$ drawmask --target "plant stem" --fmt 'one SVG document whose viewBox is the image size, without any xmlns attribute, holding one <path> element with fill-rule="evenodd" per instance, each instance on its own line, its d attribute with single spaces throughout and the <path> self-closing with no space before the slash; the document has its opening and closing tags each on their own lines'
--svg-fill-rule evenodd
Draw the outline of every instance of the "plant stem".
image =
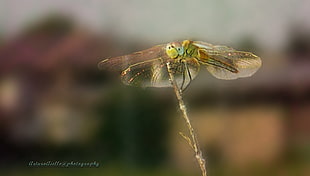
<svg viewBox="0 0 310 176">
<path fill-rule="evenodd" d="M 200 167 L 201 173 L 202 171 L 202 176 L 207 176 L 206 168 L 205 164 L 205 160 L 203 157 L 201 149 L 200 149 L 198 141 L 195 133 L 188 116 L 186 107 L 183 100 L 182 93 L 177 84 L 171 67 L 170 62 L 167 62 L 167 67 L 170 78 L 170 81 L 174 89 L 174 91 L 178 100 L 179 104 L 179 107 L 182 113 L 188 129 L 189 130 L 190 138 L 184 134 L 180 132 L 180 134 L 188 143 L 194 151 L 195 153 L 195 157 Z"/>
</svg>

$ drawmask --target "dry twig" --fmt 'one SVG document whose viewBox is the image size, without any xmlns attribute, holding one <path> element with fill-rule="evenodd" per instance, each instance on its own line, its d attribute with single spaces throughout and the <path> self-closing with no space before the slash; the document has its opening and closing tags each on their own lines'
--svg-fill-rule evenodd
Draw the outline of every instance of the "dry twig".
<svg viewBox="0 0 310 176">
<path fill-rule="evenodd" d="M 207 176 L 206 168 L 205 164 L 205 160 L 203 157 L 201 149 L 200 149 L 198 141 L 195 133 L 188 116 L 186 107 L 183 100 L 182 95 L 182 93 L 177 84 L 172 71 L 171 67 L 170 62 L 167 62 L 167 66 L 169 75 L 170 76 L 170 80 L 179 103 L 179 107 L 182 113 L 184 119 L 186 123 L 187 127 L 189 131 L 190 137 L 187 136 L 181 132 L 179 133 L 188 143 L 194 151 L 195 153 L 195 157 L 200 167 L 202 174 L 202 176 Z"/>
</svg>

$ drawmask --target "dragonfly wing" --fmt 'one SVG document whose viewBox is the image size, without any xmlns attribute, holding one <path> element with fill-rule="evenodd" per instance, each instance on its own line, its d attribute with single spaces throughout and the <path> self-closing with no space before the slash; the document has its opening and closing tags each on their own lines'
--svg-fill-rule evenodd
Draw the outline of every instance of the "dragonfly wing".
<svg viewBox="0 0 310 176">
<path fill-rule="evenodd" d="M 195 78 L 199 70 L 199 64 L 197 60 L 188 59 L 188 62 L 182 63 L 171 60 L 165 60 L 161 58 L 154 59 L 137 63 L 130 66 L 122 72 L 121 77 L 123 83 L 127 85 L 135 86 L 140 87 L 171 87 L 170 78 L 167 67 L 166 63 L 171 61 L 172 65 L 172 72 L 179 88 L 185 88 L 189 84 L 191 80 Z"/>
<path fill-rule="evenodd" d="M 167 68 L 165 64 L 161 58 L 158 58 L 150 60 L 141 62 L 134 64 L 131 65 L 122 72 L 121 77 L 123 83 L 127 85 L 135 86 L 140 87 L 168 87 L 170 86 L 169 81 L 169 76 L 167 73 Z"/>
<path fill-rule="evenodd" d="M 213 45 L 209 43 L 200 41 L 194 41 L 193 44 L 198 47 L 203 49 L 215 51 L 215 50 L 220 51 L 235 51 L 235 49 L 233 49 L 233 48 L 221 45 Z"/>
<path fill-rule="evenodd" d="M 238 51 L 228 47 L 224 46 L 219 46 L 221 45 L 216 46 L 203 42 L 193 43 L 201 49 L 198 50 L 201 57 L 199 59 L 200 63 L 205 65 L 207 69 L 211 74 L 217 78 L 221 79 L 225 79 L 227 80 L 240 78 L 244 77 L 248 77 L 252 75 L 260 68 L 262 63 L 259 57 L 249 52 Z"/>
<path fill-rule="evenodd" d="M 166 56 L 165 47 L 166 45 L 164 44 L 162 45 L 158 45 L 148 49 L 140 51 L 130 54 L 122 56 L 105 59 L 98 63 L 99 70 L 100 69 L 101 69 L 113 71 L 120 71 L 125 69 L 131 65 L 134 64 L 141 62 L 150 60 L 155 59 L 160 57 L 164 58 L 168 56 Z"/>
</svg>

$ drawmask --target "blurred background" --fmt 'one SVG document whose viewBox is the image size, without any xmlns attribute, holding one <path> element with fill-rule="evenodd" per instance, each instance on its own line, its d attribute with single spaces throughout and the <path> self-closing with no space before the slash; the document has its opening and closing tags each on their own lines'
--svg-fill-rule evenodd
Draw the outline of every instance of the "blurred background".
<svg viewBox="0 0 310 176">
<path fill-rule="evenodd" d="M 40 0 L 1 0 L 0 5 L 0 175 L 146 175 L 177 175 L 181 176 L 200 175 L 200 171 L 193 154 L 185 141 L 178 135 L 179 131 L 187 132 L 179 111 L 173 90 L 169 88 L 138 88 L 122 85 L 118 74 L 98 70 L 97 63 L 105 58 L 126 54 L 148 48 L 154 45 L 187 39 L 205 41 L 210 43 L 230 46 L 240 50 L 251 51 L 262 58 L 263 66 L 253 77 L 229 81 L 218 80 L 206 72 L 201 72 L 183 95 L 189 110 L 189 115 L 196 130 L 204 155 L 207 159 L 207 168 L 209 175 L 305 176 L 310 174 L 310 1 L 304 0 L 255 0 L 251 1 L 241 0 L 178 1 L 106 0 Z M 29 167 L 29 161 L 60 161 L 99 162 L 101 167 L 88 169 Z"/>
</svg>

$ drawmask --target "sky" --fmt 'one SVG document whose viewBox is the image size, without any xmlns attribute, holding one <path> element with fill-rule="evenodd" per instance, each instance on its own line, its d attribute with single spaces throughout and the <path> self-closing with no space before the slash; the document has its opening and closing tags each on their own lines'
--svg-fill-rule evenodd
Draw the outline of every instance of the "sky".
<svg viewBox="0 0 310 176">
<path fill-rule="evenodd" d="M 149 41 L 156 43 L 163 43 L 175 40 L 190 39 L 196 39 L 206 41 L 214 41 L 220 43 L 231 43 L 245 36 L 250 36 L 261 45 L 268 47 L 275 48 L 279 47 L 288 40 L 290 30 L 292 25 L 298 24 L 302 24 L 304 28 L 310 29 L 310 1 L 308 0 L 242 0 L 177 0 L 173 1 L 161 0 L 152 1 L 138 0 L 28 0 L 1 0 L 0 5 L 0 30 L 1 34 L 8 37 L 17 35 L 28 25 L 34 23 L 49 14 L 56 13 L 71 17 L 80 25 L 90 29 L 99 33 L 109 30 L 113 31 L 122 39 L 127 40 L 131 38 Z"/>
</svg>

